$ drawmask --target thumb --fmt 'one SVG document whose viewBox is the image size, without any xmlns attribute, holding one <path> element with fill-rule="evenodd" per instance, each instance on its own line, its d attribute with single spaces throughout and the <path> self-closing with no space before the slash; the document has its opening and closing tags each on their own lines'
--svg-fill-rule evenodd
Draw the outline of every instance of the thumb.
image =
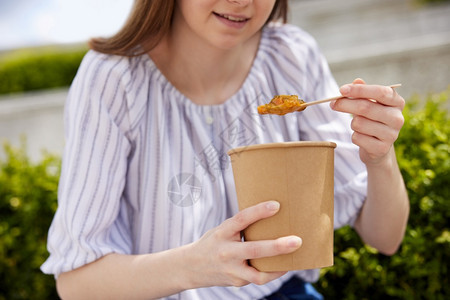
<svg viewBox="0 0 450 300">
<path fill-rule="evenodd" d="M 357 79 L 354 79 L 352 83 L 355 84 L 365 84 L 365 81 L 364 80 L 360 78 L 355 78 Z"/>
</svg>

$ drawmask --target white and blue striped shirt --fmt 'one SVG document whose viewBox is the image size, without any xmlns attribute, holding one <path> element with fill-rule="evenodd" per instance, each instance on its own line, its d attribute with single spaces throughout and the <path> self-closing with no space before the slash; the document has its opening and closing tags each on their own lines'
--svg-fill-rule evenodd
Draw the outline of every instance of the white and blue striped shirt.
<svg viewBox="0 0 450 300">
<path fill-rule="evenodd" d="M 180 246 L 197 240 L 208 230 L 217 226 L 238 211 L 232 172 L 227 151 L 234 147 L 261 143 L 306 140 L 335 142 L 335 228 L 353 223 L 365 199 L 367 174 L 364 166 L 359 159 L 358 148 L 351 143 L 350 116 L 333 111 L 325 104 L 309 107 L 306 112 L 278 116 L 257 114 L 256 108 L 278 94 L 297 94 L 307 101 L 339 95 L 338 88 L 316 43 L 307 33 L 291 25 L 272 25 L 264 28 L 258 52 L 248 76 L 239 91 L 224 103 L 219 105 L 197 105 L 185 97 L 166 79 L 147 55 L 132 58 L 101 54 L 93 51 L 87 52 L 70 90 L 66 105 L 66 143 L 59 189 L 59 205 L 48 235 L 49 258 L 41 268 L 46 273 L 58 275 L 91 262 L 111 252 L 130 254 L 152 253 Z M 318 280 L 318 270 L 294 271 L 261 287 L 251 284 L 241 288 L 215 287 L 184 291 L 167 299 L 259 299 L 273 292 L 295 272 L 306 281 Z"/>
</svg>

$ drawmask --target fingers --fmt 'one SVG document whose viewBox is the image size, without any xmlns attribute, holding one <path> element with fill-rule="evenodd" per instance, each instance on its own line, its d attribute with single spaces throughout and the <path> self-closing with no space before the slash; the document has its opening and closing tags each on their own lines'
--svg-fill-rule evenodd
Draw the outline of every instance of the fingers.
<svg viewBox="0 0 450 300">
<path fill-rule="evenodd" d="M 268 202 L 263 202 L 251 207 L 244 209 L 231 218 L 225 221 L 224 224 L 229 231 L 231 235 L 233 235 L 243 230 L 253 223 L 257 221 L 274 215 L 278 211 L 280 206 L 279 202 L 275 201 L 266 201 Z"/>
<path fill-rule="evenodd" d="M 403 109 L 405 104 L 404 99 L 396 93 L 395 89 L 387 86 L 375 85 L 370 85 L 364 84 L 363 85 L 364 81 L 358 79 L 353 82 L 355 83 L 343 85 L 340 89 L 341 94 L 345 97 L 349 98 L 360 99 L 372 99 L 379 103 L 387 106 L 396 107 Z"/>
<path fill-rule="evenodd" d="M 290 253 L 296 250 L 301 246 L 302 242 L 301 238 L 294 236 L 280 237 L 276 240 L 257 241 L 241 243 L 240 246 L 242 252 L 248 259 L 252 259 L 273 256 Z M 242 274 L 246 281 L 256 284 L 261 285 L 273 280 L 285 274 L 287 272 L 261 272 L 252 267 L 249 266 L 244 269 Z"/>
<path fill-rule="evenodd" d="M 264 284 L 281 276 L 287 272 L 260 272 L 247 264 L 249 259 L 274 256 L 293 252 L 301 246 L 302 240 L 296 236 L 292 236 L 282 237 L 275 240 L 266 240 L 260 241 L 242 242 L 240 236 L 240 232 L 256 221 L 272 216 L 277 213 L 280 207 L 279 203 L 275 201 L 267 201 L 244 209 L 232 217 L 226 220 L 219 226 L 205 233 L 200 240 L 193 244 L 193 251 L 198 258 L 201 274 L 206 274 L 201 278 L 209 285 L 223 285 L 242 286 L 249 283 Z M 206 256 L 210 257 L 206 262 L 204 258 Z"/>
<path fill-rule="evenodd" d="M 302 239 L 297 236 L 288 236 L 286 237 L 282 237 L 275 240 L 250 241 L 239 244 L 240 252 L 244 255 L 245 259 L 253 259 L 273 256 L 290 253 L 298 249 L 302 244 Z"/>
<path fill-rule="evenodd" d="M 356 115 L 352 120 L 351 125 L 352 130 L 356 133 L 367 136 L 374 137 L 379 141 L 383 141 L 389 143 L 393 143 L 398 137 L 402 124 L 402 122 L 395 122 L 389 121 L 393 124 L 386 124 L 389 120 L 390 119 L 385 120 L 386 123 L 379 121 L 372 121 L 374 120 L 363 116 Z"/>
<path fill-rule="evenodd" d="M 343 85 L 340 90 L 344 97 L 330 104 L 332 109 L 338 111 L 348 113 L 353 115 L 351 127 L 354 132 L 352 136 L 352 142 L 360 147 L 360 157 L 366 163 L 378 162 L 383 159 L 390 150 L 393 144 L 398 137 L 400 131 L 404 123 L 404 119 L 402 112 L 405 105 L 404 99 L 396 93 L 395 89 L 390 87 L 377 85 L 368 85 L 361 79 L 355 79 L 352 84 Z"/>
<path fill-rule="evenodd" d="M 370 101 L 363 99 L 350 99 L 344 98 L 339 100 L 331 106 L 334 110 L 351 114 L 356 118 L 360 117 L 377 122 L 385 125 L 388 127 L 398 131 L 400 130 L 404 123 L 404 118 L 402 112 L 399 108 L 381 105 L 375 102 Z M 368 122 L 364 122 L 363 125 L 368 125 Z M 367 128 L 372 131 L 373 127 Z M 379 136 L 376 134 L 370 134 L 374 136 Z M 357 128 L 352 128 L 355 130 Z M 360 128 L 363 126 L 359 126 Z"/>
<path fill-rule="evenodd" d="M 382 157 L 387 154 L 392 146 L 393 142 L 382 140 L 376 137 L 371 136 L 355 131 L 352 135 L 352 141 L 355 145 L 359 146 L 361 150 L 365 151 L 367 153 L 368 157 L 372 159 L 376 159 Z M 368 162 L 365 158 L 363 161 Z"/>
<path fill-rule="evenodd" d="M 394 140 L 397 138 L 398 132 L 404 124 L 404 118 L 402 113 L 405 103 L 404 99 L 396 93 L 394 89 L 386 86 L 374 85 L 366 85 L 362 79 L 355 79 L 352 84 L 348 84 L 341 87 L 340 91 L 345 97 L 331 104 L 332 109 L 352 114 L 355 118 L 354 123 L 359 125 L 351 128 L 359 133 L 374 136 L 381 140 L 393 140 L 388 137 L 395 136 Z M 376 124 L 368 122 L 368 120 L 381 123 L 387 126 L 387 129 Z M 362 123 L 366 126 L 361 126 Z"/>
<path fill-rule="evenodd" d="M 246 278 L 243 282 L 239 284 L 233 286 L 241 286 L 245 285 L 249 283 L 253 283 L 259 285 L 263 285 L 286 274 L 288 272 L 260 272 L 256 269 L 250 266 L 245 266 L 247 267 L 243 269 L 242 274 L 242 278 Z"/>
<path fill-rule="evenodd" d="M 273 256 L 290 253 L 296 250 L 301 246 L 302 242 L 301 238 L 294 236 L 288 236 L 286 237 L 282 237 L 275 240 L 244 242 L 237 245 L 239 253 L 243 254 L 245 258 L 243 261 L 245 265 L 240 274 L 241 276 L 242 284 L 252 283 L 261 285 L 271 281 L 287 273 L 285 272 L 261 272 L 245 263 L 248 259 L 252 259 Z"/>
</svg>

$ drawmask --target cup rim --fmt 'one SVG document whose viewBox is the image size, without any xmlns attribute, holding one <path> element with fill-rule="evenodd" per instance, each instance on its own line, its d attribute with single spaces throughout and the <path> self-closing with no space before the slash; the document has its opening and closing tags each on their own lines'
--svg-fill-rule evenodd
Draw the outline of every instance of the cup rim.
<svg viewBox="0 0 450 300">
<path fill-rule="evenodd" d="M 294 141 L 290 142 L 278 142 L 272 143 L 256 144 L 238 147 L 230 149 L 227 153 L 229 156 L 245 151 L 249 151 L 262 149 L 275 148 L 309 147 L 324 147 L 335 148 L 337 147 L 336 143 L 328 141 Z"/>
</svg>

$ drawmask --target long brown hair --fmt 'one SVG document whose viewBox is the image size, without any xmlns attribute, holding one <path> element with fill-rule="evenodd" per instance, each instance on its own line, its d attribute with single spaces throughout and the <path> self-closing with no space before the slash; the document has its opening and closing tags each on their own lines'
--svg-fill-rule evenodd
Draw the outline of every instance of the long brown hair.
<svg viewBox="0 0 450 300">
<path fill-rule="evenodd" d="M 89 41 L 89 47 L 94 50 L 108 54 L 113 54 L 125 56 L 133 56 L 140 55 L 147 52 L 157 45 L 170 28 L 173 13 L 175 4 L 175 0 L 135 0 L 130 14 L 122 29 L 112 36 L 108 38 L 94 38 Z M 280 20 L 284 23 L 287 23 L 288 4 L 288 0 L 277 0 L 267 22 Z"/>
</svg>

